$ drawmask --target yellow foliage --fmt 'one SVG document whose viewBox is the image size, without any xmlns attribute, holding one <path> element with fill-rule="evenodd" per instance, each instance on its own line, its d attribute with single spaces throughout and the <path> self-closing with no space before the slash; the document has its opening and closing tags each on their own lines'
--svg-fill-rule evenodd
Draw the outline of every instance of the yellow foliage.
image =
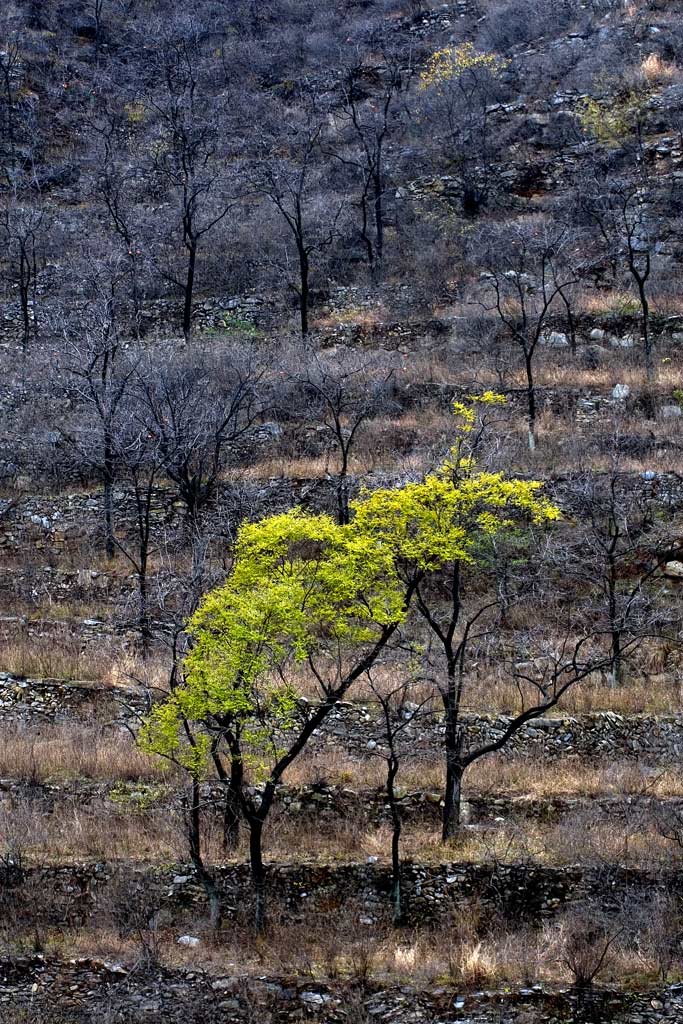
<svg viewBox="0 0 683 1024">
<path fill-rule="evenodd" d="M 631 91 L 624 97 L 613 97 L 607 102 L 601 102 L 592 97 L 586 97 L 579 102 L 577 114 L 584 132 L 593 136 L 602 145 L 612 148 L 618 147 L 632 135 L 643 116 L 647 95 L 638 91 Z"/>
<path fill-rule="evenodd" d="M 139 101 L 135 101 L 125 105 L 124 108 L 129 121 L 133 124 L 141 123 L 145 120 L 146 112 L 145 104 Z"/>
<path fill-rule="evenodd" d="M 446 83 L 457 79 L 467 72 L 479 70 L 488 71 L 496 76 L 508 63 L 493 53 L 478 53 L 471 42 L 466 42 L 457 47 L 447 48 L 437 51 L 430 57 L 425 68 L 420 77 L 419 88 L 423 90 L 442 87 Z"/>
<path fill-rule="evenodd" d="M 213 744 L 223 728 L 240 737 L 242 763 L 256 779 L 265 778 L 283 752 L 281 735 L 297 726 L 300 696 L 296 687 L 297 667 L 319 665 L 314 671 L 337 673 L 340 656 L 358 657 L 410 617 L 412 591 L 406 579 L 447 572 L 456 563 L 476 566 L 494 537 L 515 531 L 522 523 L 549 524 L 559 518 L 561 512 L 542 495 L 542 483 L 479 470 L 463 444 L 481 419 L 481 408 L 504 404 L 504 397 L 491 391 L 452 404 L 457 423 L 456 441 L 444 463 L 421 482 L 364 493 L 352 505 L 354 515 L 349 525 L 339 525 L 326 514 L 313 514 L 297 509 L 240 526 L 232 571 L 224 584 L 205 595 L 186 627 L 192 642 L 183 665 L 185 678 L 149 715 L 138 737 L 142 749 L 168 757 L 198 777 L 210 768 Z"/>
</svg>

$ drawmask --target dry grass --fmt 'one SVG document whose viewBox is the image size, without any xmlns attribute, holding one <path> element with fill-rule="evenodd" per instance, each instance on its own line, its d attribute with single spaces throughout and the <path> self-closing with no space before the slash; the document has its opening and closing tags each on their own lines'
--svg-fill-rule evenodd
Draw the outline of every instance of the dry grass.
<svg viewBox="0 0 683 1024">
<path fill-rule="evenodd" d="M 650 86 L 658 86 L 669 84 L 674 81 L 680 81 L 681 75 L 681 70 L 676 65 L 666 61 L 659 54 L 651 53 L 642 60 L 639 71 L 644 81 Z"/>
<path fill-rule="evenodd" d="M 75 779 L 100 780 L 137 780 L 156 781 L 168 777 L 168 767 L 162 760 L 146 755 L 136 746 L 128 733 L 122 729 L 103 728 L 93 724 L 73 723 L 56 725 L 44 724 L 25 726 L 7 723 L 0 726 L 0 777 L 38 782 L 62 782 Z"/>
<path fill-rule="evenodd" d="M 619 761 L 610 756 L 597 763 L 587 763 L 576 755 L 550 760 L 538 757 L 495 755 L 475 762 L 465 777 L 465 795 L 497 797 L 504 795 L 542 799 L 555 796 L 640 795 L 667 797 L 683 796 L 683 779 L 673 766 L 654 766 L 630 760 Z M 384 786 L 387 768 L 381 757 L 355 756 L 339 747 L 326 747 L 321 750 L 308 749 L 287 772 L 287 783 L 301 785 L 313 782 L 359 790 Z M 444 758 L 436 752 L 404 758 L 398 779 L 401 790 L 408 793 L 440 792 L 444 775 Z"/>
<path fill-rule="evenodd" d="M 551 710 L 550 716 L 563 718 L 569 715 L 578 715 L 606 711 L 612 711 L 621 715 L 658 714 L 666 715 L 679 713 L 683 697 L 682 682 L 679 671 L 671 667 L 667 672 L 654 672 L 646 674 L 634 674 L 620 686 L 614 686 L 602 675 L 597 675 L 570 689 L 557 707 Z M 465 709 L 479 713 L 485 708 L 491 713 L 514 714 L 520 709 L 519 693 L 512 680 L 504 675 L 495 675 L 491 678 L 479 681 L 473 689 L 478 700 L 466 699 Z"/>
<path fill-rule="evenodd" d="M 539 475 L 584 468 L 590 452 L 590 465 L 597 471 L 609 468 L 612 455 L 609 441 L 617 428 L 620 433 L 648 439 L 644 455 L 624 456 L 621 469 L 639 472 L 648 469 L 683 471 L 683 462 L 670 442 L 681 434 L 683 424 L 673 420 L 644 421 L 627 402 L 623 408 L 607 406 L 585 420 L 570 410 L 563 414 L 556 409 L 541 409 L 537 421 L 539 445 L 531 458 L 526 447 L 527 427 L 522 399 L 509 407 L 502 430 L 506 439 L 505 470 Z M 350 471 L 360 477 L 370 472 L 396 472 L 420 475 L 432 467 L 436 452 L 444 449 L 452 435 L 452 421 L 437 395 L 447 379 L 454 387 L 476 380 L 481 387 L 525 390 L 523 368 L 513 359 L 505 374 L 504 386 L 486 360 L 458 352 L 458 378 L 424 355 L 399 372 L 398 378 L 408 386 L 434 381 L 435 401 L 400 416 L 371 421 L 359 437 Z M 538 389 L 565 389 L 608 398 L 616 383 L 630 385 L 634 399 L 645 387 L 641 355 L 637 347 L 632 352 L 610 351 L 601 365 L 590 370 L 577 361 L 542 349 L 536 361 L 536 384 Z M 337 460 L 334 454 L 291 458 L 285 454 L 260 461 L 245 472 L 250 479 L 272 478 L 323 479 L 336 472 Z M 660 351 L 656 385 L 646 388 L 660 404 L 671 404 L 673 391 L 679 386 L 676 359 Z"/>
<path fill-rule="evenodd" d="M 323 316 L 319 316 L 314 319 L 313 326 L 315 330 L 327 331 L 332 330 L 336 327 L 346 325 L 368 327 L 391 320 L 391 313 L 383 306 L 378 304 L 371 306 L 364 305 L 351 306 L 341 309 L 334 310 Z"/>
<path fill-rule="evenodd" d="M 568 690 L 558 705 L 548 710 L 547 717 L 556 719 L 602 712 L 613 712 L 625 716 L 678 714 L 683 700 L 683 668 L 679 652 L 661 644 L 641 648 L 627 666 L 623 683 L 616 687 L 605 672 L 595 673 Z M 534 704 L 539 694 L 531 684 L 521 687 L 504 667 L 488 661 L 483 654 L 465 679 L 460 707 L 463 713 L 494 715 L 513 715 Z M 389 662 L 373 669 L 371 680 L 363 675 L 356 683 L 348 698 L 356 705 L 356 712 L 365 713 L 373 723 L 378 738 L 385 733 L 377 693 L 391 694 L 405 678 L 405 666 Z M 439 690 L 432 681 L 411 684 L 408 697 L 420 705 L 418 721 L 424 731 L 443 721 L 443 707 Z M 320 683 L 304 665 L 294 670 L 289 677 L 297 692 L 312 702 L 321 699 Z M 520 620 L 516 624 L 521 631 L 532 625 L 537 608 L 520 605 L 509 613 L 510 622 L 517 615 Z M 557 636 L 558 650 L 564 638 Z"/>
<path fill-rule="evenodd" d="M 83 804 L 76 798 L 67 798 L 57 803 L 51 813 L 41 801 L 14 801 L 10 807 L 0 811 L 0 833 L 3 837 L 3 844 L 13 852 L 19 850 L 25 863 L 56 864 L 78 861 L 146 861 L 155 862 L 182 861 L 188 858 L 181 813 L 172 813 L 166 808 L 138 812 L 133 801 L 122 807 L 112 803 Z"/>
<path fill-rule="evenodd" d="M 624 802 L 607 812 L 597 809 L 577 809 L 551 822 L 512 818 L 463 828 L 456 839 L 444 845 L 438 825 L 408 820 L 404 825 L 401 843 L 402 857 L 421 863 L 437 865 L 450 860 L 473 863 L 508 863 L 523 862 L 559 866 L 569 864 L 614 864 L 651 869 L 673 866 L 677 855 L 676 845 L 662 835 L 656 813 L 647 807 Z M 10 798 L 0 812 L 0 832 L 5 846 L 21 853 L 24 860 L 41 864 L 97 860 L 160 863 L 188 861 L 188 852 L 183 812 L 179 803 L 169 805 L 164 790 L 137 787 L 89 803 L 68 795 L 54 802 L 28 796 Z M 265 835 L 267 859 L 277 863 L 339 864 L 363 862 L 369 858 L 388 867 L 390 862 L 391 832 L 389 824 L 371 824 L 363 813 L 325 816 L 296 815 L 279 805 L 269 820 Z M 219 814 L 204 815 L 204 853 L 210 863 L 245 862 L 248 858 L 248 836 L 245 829 L 238 849 L 227 853 L 223 847 Z"/>
<path fill-rule="evenodd" d="M 386 987 L 408 985 L 425 992 L 446 987 L 457 991 L 500 990 L 540 983 L 548 990 L 569 986 L 575 978 L 567 965 L 568 953 L 582 948 L 583 959 L 593 966 L 602 949 L 594 943 L 596 917 L 590 905 L 535 928 L 493 920 L 487 922 L 474 907 L 459 912 L 457 918 L 436 927 L 397 932 L 383 917 L 369 925 L 362 909 L 350 903 L 335 913 L 333 929 L 328 922 L 310 915 L 304 923 L 271 924 L 265 936 L 255 936 L 249 927 L 232 927 L 215 943 L 201 925 L 192 930 L 204 939 L 194 950 L 177 945 L 177 932 L 161 928 L 121 932 L 114 922 L 93 922 L 84 928 L 47 930 L 40 937 L 47 954 L 67 957 L 95 957 L 131 965 L 153 958 L 163 967 L 248 979 L 285 977 Z M 662 974 L 661 935 L 666 934 L 669 905 L 658 906 L 648 922 L 643 920 L 643 908 L 637 900 L 600 924 L 607 938 L 622 929 L 596 981 L 639 989 L 659 983 Z M 4 946 L 17 952 L 31 947 L 35 934 L 23 936 L 15 931 Z M 679 978 L 683 969 L 680 953 L 675 953 L 667 972 L 670 980 Z"/>
<path fill-rule="evenodd" d="M 87 681 L 111 687 L 127 687 L 139 682 L 151 687 L 166 689 L 168 682 L 168 669 L 162 653 L 144 660 L 131 650 L 123 648 L 120 638 L 106 635 L 85 639 L 78 636 L 73 627 L 59 624 L 55 629 L 48 625 L 40 632 L 28 632 L 0 639 L 0 671 L 21 677 L 39 680 Z"/>
<path fill-rule="evenodd" d="M 99 645 L 97 650 L 90 649 L 69 633 L 61 636 L 52 632 L 48 635 L 27 636 L 0 642 L 0 666 L 2 671 L 18 676 L 37 679 L 84 680 L 102 682 L 122 682 L 119 664 L 113 664 L 111 654 Z"/>
<path fill-rule="evenodd" d="M 673 766 L 651 767 L 640 761 L 619 761 L 609 757 L 599 763 L 587 764 L 576 755 L 558 760 L 518 758 L 485 758 L 474 764 L 466 778 L 467 791 L 474 794 L 524 796 L 540 799 L 556 796 L 591 796 L 648 795 L 661 798 L 683 796 L 683 780 Z"/>
<path fill-rule="evenodd" d="M 646 383 L 640 350 L 635 348 L 631 357 L 625 360 L 624 356 L 607 358 L 603 364 L 595 368 L 587 369 L 567 358 L 552 361 L 548 359 L 539 360 L 537 383 L 538 388 L 559 387 L 580 389 L 594 394 L 609 393 L 616 383 L 628 384 L 635 393 L 646 388 Z M 653 385 L 647 386 L 648 392 L 664 400 L 671 399 L 671 394 L 680 384 L 680 376 L 675 362 L 668 356 L 660 356 L 656 371 L 656 379 Z M 510 376 L 511 386 L 522 388 L 525 384 L 521 369 Z M 636 421 L 640 431 L 644 428 L 643 419 Z"/>
<path fill-rule="evenodd" d="M 520 861 L 552 866 L 572 864 L 614 864 L 651 869 L 671 866 L 675 851 L 670 842 L 659 835 L 653 822 L 637 811 L 624 818 L 580 811 L 572 814 L 552 825 L 531 821 L 500 821 L 490 825 L 465 827 L 458 838 L 445 845 L 441 840 L 440 829 L 422 825 L 405 825 L 400 847 L 404 858 L 423 864 L 439 865 L 448 860 L 471 863 L 515 863 Z M 294 823 L 282 819 L 271 831 L 268 842 L 268 857 L 277 862 L 289 862 L 303 856 L 307 860 L 326 864 L 362 861 L 370 857 L 388 867 L 390 863 L 391 831 L 389 824 L 369 828 L 352 821 L 324 826 L 319 822 Z"/>
<path fill-rule="evenodd" d="M 284 455 L 260 460 L 249 467 L 239 471 L 239 479 L 256 480 L 263 480 L 277 478 L 308 480 L 325 479 L 338 471 L 338 459 L 333 451 L 319 456 L 304 456 L 293 458 Z M 349 473 L 361 475 L 369 471 L 370 467 L 366 461 L 357 456 L 350 460 Z"/>
</svg>

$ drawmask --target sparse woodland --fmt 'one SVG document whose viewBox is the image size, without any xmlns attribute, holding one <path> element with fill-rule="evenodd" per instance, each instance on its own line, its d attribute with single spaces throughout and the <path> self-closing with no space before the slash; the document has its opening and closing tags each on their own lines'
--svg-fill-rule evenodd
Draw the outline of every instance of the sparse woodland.
<svg viewBox="0 0 683 1024">
<path fill-rule="evenodd" d="M 323 1022 L 327 1024 L 584 1021 L 653 1024 L 683 1020 L 683 375 L 683 4 L 678 0 L 194 0 L 4 0 L 0 13 L 0 1022 Z"/>
</svg>

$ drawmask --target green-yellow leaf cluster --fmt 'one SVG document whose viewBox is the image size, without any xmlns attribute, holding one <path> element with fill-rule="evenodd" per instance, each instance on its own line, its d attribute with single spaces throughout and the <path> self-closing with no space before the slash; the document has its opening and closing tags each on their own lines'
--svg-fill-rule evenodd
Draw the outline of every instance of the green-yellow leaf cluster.
<svg viewBox="0 0 683 1024">
<path fill-rule="evenodd" d="M 420 76 L 418 87 L 422 90 L 443 88 L 447 83 L 458 79 L 468 72 L 475 71 L 486 71 L 494 75 L 499 75 L 507 63 L 494 53 L 478 53 L 472 43 L 466 42 L 458 46 L 441 49 L 432 54 Z"/>
<path fill-rule="evenodd" d="M 592 97 L 586 97 L 580 100 L 576 110 L 579 121 L 584 132 L 594 137 L 598 143 L 608 148 L 617 148 L 635 134 L 638 124 L 643 116 L 647 98 L 641 91 L 631 91 L 626 95 L 601 102 Z"/>
<path fill-rule="evenodd" d="M 210 761 L 211 745 L 222 728 L 238 732 L 246 764 L 257 778 L 281 752 L 282 736 L 298 722 L 299 698 L 295 680 L 302 665 L 316 663 L 318 672 L 336 672 L 340 659 L 369 649 L 385 628 L 405 622 L 410 613 L 408 580 L 438 572 L 456 563 L 475 565 L 489 540 L 515 528 L 520 521 L 544 524 L 559 518 L 559 510 L 541 495 L 542 483 L 478 470 L 464 446 L 484 408 L 504 404 L 504 399 L 491 391 L 452 405 L 457 424 L 456 441 L 444 463 L 422 481 L 365 493 L 352 503 L 352 523 L 342 526 L 328 516 L 310 514 L 297 509 L 240 527 L 232 572 L 224 584 L 207 594 L 187 625 L 191 645 L 184 664 L 184 681 L 151 713 L 140 735 L 143 748 L 172 758 L 198 775 Z"/>
<path fill-rule="evenodd" d="M 236 546 L 234 568 L 225 584 L 208 593 L 187 625 L 192 646 L 184 662 L 185 680 L 150 716 L 142 733 L 142 746 L 174 758 L 189 769 L 198 771 L 206 761 L 210 743 L 204 732 L 189 743 L 183 725 L 185 721 L 239 726 L 244 747 L 258 753 L 257 759 L 278 753 L 276 736 L 291 727 L 297 706 L 297 694 L 291 682 L 284 681 L 286 671 L 318 655 L 372 643 L 384 626 L 398 621 L 406 614 L 390 550 L 350 526 L 340 526 L 328 515 L 314 515 L 295 510 L 241 526 Z"/>
</svg>

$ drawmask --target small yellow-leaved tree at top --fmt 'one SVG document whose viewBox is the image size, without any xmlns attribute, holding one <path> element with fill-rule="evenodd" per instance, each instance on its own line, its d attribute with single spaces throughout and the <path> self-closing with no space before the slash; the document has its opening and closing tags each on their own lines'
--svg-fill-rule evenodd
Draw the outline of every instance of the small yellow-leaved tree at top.
<svg viewBox="0 0 683 1024">
<path fill-rule="evenodd" d="M 515 527 L 517 521 L 529 521 L 540 524 L 559 519 L 560 510 L 541 495 L 542 483 L 479 470 L 466 444 L 483 409 L 505 404 L 505 398 L 492 392 L 486 392 L 465 402 L 454 401 L 453 408 L 458 426 L 456 440 L 448 455 L 435 472 L 428 474 L 422 482 L 405 484 L 401 487 L 379 489 L 364 495 L 352 505 L 355 529 L 367 538 L 372 537 L 393 553 L 393 557 L 402 568 L 402 579 L 411 578 L 437 571 L 454 562 L 475 565 L 487 541 Z"/>
<path fill-rule="evenodd" d="M 485 71 L 497 76 L 506 65 L 505 61 L 496 54 L 476 51 L 472 43 L 467 42 L 455 47 L 444 48 L 432 54 L 420 76 L 419 85 L 420 90 L 443 88 L 447 83 L 457 80 L 468 72 Z"/>
<path fill-rule="evenodd" d="M 650 97 L 649 91 L 640 89 L 614 95 L 601 100 L 589 96 L 581 99 L 575 109 L 583 131 L 594 138 L 600 145 L 610 149 L 617 148 L 636 136 L 641 129 Z"/>
</svg>

